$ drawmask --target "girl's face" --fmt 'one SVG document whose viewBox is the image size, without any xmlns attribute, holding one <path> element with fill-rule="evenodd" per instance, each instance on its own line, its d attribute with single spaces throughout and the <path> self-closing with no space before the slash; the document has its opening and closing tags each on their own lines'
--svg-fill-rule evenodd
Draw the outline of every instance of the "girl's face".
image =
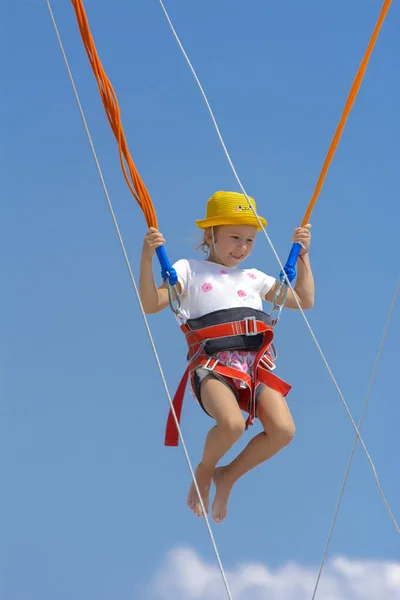
<svg viewBox="0 0 400 600">
<path fill-rule="evenodd" d="M 210 248 L 210 255 L 209 260 L 220 263 L 228 267 L 233 268 L 237 266 L 246 258 L 250 255 L 253 247 L 255 237 L 258 229 L 254 226 L 240 225 L 235 226 L 227 225 L 225 226 L 214 227 L 214 244 L 211 228 L 207 235 L 207 241 Z"/>
</svg>

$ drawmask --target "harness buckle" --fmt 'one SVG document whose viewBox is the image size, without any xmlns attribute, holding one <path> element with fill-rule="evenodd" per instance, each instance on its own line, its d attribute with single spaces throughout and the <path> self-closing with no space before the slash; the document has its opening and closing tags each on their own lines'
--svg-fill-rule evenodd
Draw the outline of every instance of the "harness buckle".
<svg viewBox="0 0 400 600">
<path fill-rule="evenodd" d="M 205 365 L 201 368 L 207 369 L 206 370 L 211 372 L 214 371 L 214 370 L 217 365 L 219 361 L 219 359 L 215 357 L 211 356 L 210 356 L 207 361 Z"/>
<path fill-rule="evenodd" d="M 257 325 L 255 316 L 250 316 L 252 317 L 246 317 L 244 318 L 245 328 L 245 335 L 248 336 L 254 336 L 258 334 L 257 329 Z M 250 321 L 251 322 L 253 323 L 252 327 L 252 331 L 250 330 L 249 325 Z"/>
<path fill-rule="evenodd" d="M 262 366 L 266 367 L 269 371 L 271 371 L 275 370 L 276 366 L 273 361 L 269 359 L 270 358 L 264 356 L 264 357 L 261 358 L 259 362 Z"/>
</svg>

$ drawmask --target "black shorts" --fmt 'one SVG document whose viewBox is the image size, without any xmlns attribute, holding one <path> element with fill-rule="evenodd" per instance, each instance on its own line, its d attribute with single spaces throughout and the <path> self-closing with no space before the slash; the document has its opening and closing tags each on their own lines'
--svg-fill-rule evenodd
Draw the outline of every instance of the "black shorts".
<svg viewBox="0 0 400 600">
<path fill-rule="evenodd" d="M 231 378 L 226 378 L 214 372 L 210 372 L 210 376 L 216 378 L 224 384 L 231 390 L 235 397 L 241 410 L 250 413 L 249 404 L 250 403 L 248 389 L 238 389 L 234 384 Z M 201 381 L 199 376 L 195 371 L 192 376 L 192 386 L 195 396 L 201 407 L 207 415 L 211 417 L 203 405 L 201 398 Z M 260 394 L 266 386 L 262 383 L 258 383 L 256 389 L 255 395 L 256 407 L 256 413 Z M 246 393 L 247 399 L 242 398 L 244 397 L 243 391 Z"/>
</svg>

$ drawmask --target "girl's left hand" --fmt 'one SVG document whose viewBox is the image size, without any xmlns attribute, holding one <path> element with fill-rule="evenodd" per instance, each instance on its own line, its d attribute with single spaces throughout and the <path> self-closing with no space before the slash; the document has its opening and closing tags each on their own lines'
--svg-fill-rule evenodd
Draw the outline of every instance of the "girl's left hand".
<svg viewBox="0 0 400 600">
<path fill-rule="evenodd" d="M 300 244 L 304 250 L 300 251 L 300 256 L 306 254 L 309 250 L 311 242 L 311 224 L 308 224 L 303 227 L 296 228 L 293 235 L 292 239 L 293 243 L 300 243 Z"/>
</svg>

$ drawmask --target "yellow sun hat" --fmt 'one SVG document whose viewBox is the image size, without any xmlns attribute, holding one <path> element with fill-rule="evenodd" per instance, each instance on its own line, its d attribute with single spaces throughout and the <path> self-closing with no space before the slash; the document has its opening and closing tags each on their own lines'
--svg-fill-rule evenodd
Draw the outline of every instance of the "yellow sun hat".
<svg viewBox="0 0 400 600">
<path fill-rule="evenodd" d="M 221 225 L 248 225 L 255 226 L 259 231 L 261 228 L 258 221 L 244 194 L 235 192 L 218 191 L 207 201 L 206 218 L 196 221 L 196 225 L 201 229 L 205 229 L 209 227 Z M 253 198 L 248 197 L 251 204 L 256 212 L 256 204 Z M 267 223 L 265 219 L 259 216 L 260 221 L 264 228 Z"/>
</svg>

